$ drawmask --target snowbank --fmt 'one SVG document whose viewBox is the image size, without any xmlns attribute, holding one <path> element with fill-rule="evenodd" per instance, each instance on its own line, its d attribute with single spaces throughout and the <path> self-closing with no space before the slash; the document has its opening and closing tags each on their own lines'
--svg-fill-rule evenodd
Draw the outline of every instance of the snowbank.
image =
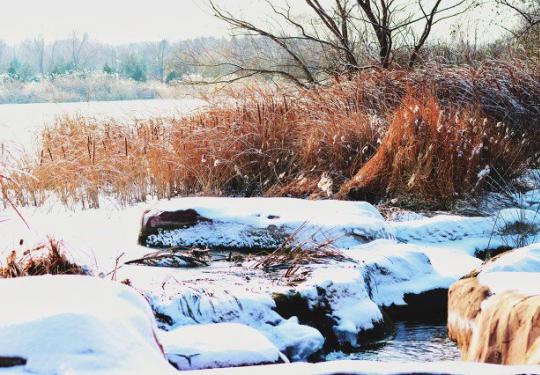
<svg viewBox="0 0 540 375">
<path fill-rule="evenodd" d="M 444 276 L 437 272 L 433 266 L 428 255 L 419 247 L 407 244 L 401 244 L 386 240 L 378 240 L 365 245 L 356 247 L 346 252 L 346 254 L 364 266 L 365 279 L 371 292 L 371 298 L 380 306 L 401 305 L 405 304 L 404 298 L 405 294 L 418 294 L 430 290 L 440 288 L 448 288 L 455 278 Z M 436 253 L 432 256 L 437 258 Z"/>
<path fill-rule="evenodd" d="M 488 247 L 493 248 L 501 246 L 514 246 L 524 237 L 518 232 L 514 232 L 514 227 L 524 223 L 537 231 L 531 234 L 527 240 L 530 244 L 540 238 L 540 214 L 535 210 L 519 208 L 507 208 L 497 212 L 493 215 L 484 217 L 468 217 L 453 215 L 437 215 L 433 217 L 408 221 L 390 222 L 389 225 L 394 232 L 396 239 L 401 242 L 420 244 L 442 244 L 462 251 L 472 256 L 478 251 L 484 250 Z"/>
<path fill-rule="evenodd" d="M 51 375 L 60 373 L 101 374 L 153 373 L 172 374 L 173 370 L 166 360 L 155 335 L 157 328 L 149 305 L 136 291 L 122 284 L 90 277 L 76 276 L 46 276 L 0 280 L 0 294 L 2 298 L 2 307 L 0 311 L 0 357 L 15 357 L 24 360 L 26 365 L 12 368 L 14 373 L 27 373 Z"/>
<path fill-rule="evenodd" d="M 355 348 L 359 346 L 359 334 L 372 329 L 384 323 L 383 316 L 376 303 L 370 299 L 361 268 L 353 266 L 341 265 L 337 267 L 316 268 L 309 279 L 298 287 L 298 291 L 302 297 L 306 298 L 311 309 L 324 305 L 328 310 L 327 314 L 336 323 L 332 328 L 340 345 L 350 348 Z"/>
<path fill-rule="evenodd" d="M 540 242 L 532 245 L 506 252 L 493 259 L 482 266 L 481 273 L 484 274 L 494 272 L 533 272 L 540 273 Z"/>
</svg>

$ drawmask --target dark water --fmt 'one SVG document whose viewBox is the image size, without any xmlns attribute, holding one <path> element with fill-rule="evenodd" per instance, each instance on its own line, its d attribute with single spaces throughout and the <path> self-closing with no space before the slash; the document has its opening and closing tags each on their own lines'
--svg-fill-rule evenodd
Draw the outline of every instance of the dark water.
<svg viewBox="0 0 540 375">
<path fill-rule="evenodd" d="M 395 335 L 383 343 L 356 353 L 349 354 L 339 353 L 332 353 L 328 355 L 327 360 L 349 359 L 379 361 L 410 362 L 423 362 L 453 360 L 460 360 L 460 352 L 456 345 L 448 338 L 446 324 L 434 324 L 416 323 L 398 322 L 394 324 L 396 329 Z"/>
</svg>

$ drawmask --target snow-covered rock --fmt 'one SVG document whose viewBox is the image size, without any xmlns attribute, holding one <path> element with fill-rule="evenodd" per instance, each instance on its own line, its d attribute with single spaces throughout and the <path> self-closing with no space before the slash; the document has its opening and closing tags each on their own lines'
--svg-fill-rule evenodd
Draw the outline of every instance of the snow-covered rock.
<svg viewBox="0 0 540 375">
<path fill-rule="evenodd" d="M 307 359 L 315 353 L 319 352 L 323 347 L 325 339 L 321 333 L 316 329 L 310 326 L 300 324 L 297 317 L 294 316 L 274 327 L 273 329 L 267 330 L 267 335 L 273 338 L 273 342 L 281 343 L 282 351 L 292 361 L 302 361 Z"/>
<path fill-rule="evenodd" d="M 190 325 L 176 328 L 171 331 L 161 331 L 160 336 L 166 354 L 170 362 L 174 364 L 179 370 L 187 370 L 213 368 L 246 366 L 251 365 L 276 363 L 280 361 L 281 357 L 279 350 L 262 334 L 256 330 L 245 325 L 234 323 Z"/>
<path fill-rule="evenodd" d="M 506 252 L 492 259 L 482 266 L 480 272 L 483 274 L 495 272 L 533 272 L 540 273 L 540 243 L 536 243 L 529 246 Z"/>
<path fill-rule="evenodd" d="M 308 238 L 319 240 L 333 239 L 337 247 L 346 248 L 380 238 L 390 238 L 391 233 L 386 223 L 376 208 L 365 202 L 353 202 L 329 200 L 313 201 L 289 198 L 220 198 L 197 197 L 176 199 L 161 204 L 144 214 L 139 242 L 154 247 L 189 246 L 235 249 L 273 249 L 282 244 L 284 240 L 293 234 L 300 240 Z"/>
<path fill-rule="evenodd" d="M 349 250 L 345 253 L 365 267 L 364 273 L 366 281 L 370 290 L 370 296 L 379 306 L 402 305 L 406 304 L 404 298 L 405 294 L 419 294 L 433 289 L 448 288 L 455 278 L 444 276 L 437 272 L 430 261 L 430 257 L 424 253 L 421 248 L 413 245 L 397 243 L 386 240 L 379 240 Z"/>
<path fill-rule="evenodd" d="M 343 264 L 339 266 L 315 268 L 310 278 L 298 287 L 298 293 L 307 300 L 308 306 L 311 310 L 316 309 L 324 311 L 327 316 L 335 322 L 332 329 L 340 346 L 347 348 L 357 348 L 360 344 L 360 335 L 384 324 L 384 318 L 377 304 L 371 300 L 364 279 L 362 268 Z"/>
<path fill-rule="evenodd" d="M 540 238 L 540 216 L 536 210 L 520 208 L 508 208 L 497 211 L 493 216 L 477 217 L 467 217 L 455 215 L 437 215 L 433 217 L 410 221 L 394 222 L 389 223 L 398 241 L 423 245 L 430 244 L 441 244 L 455 248 L 472 255 L 487 248 L 495 248 L 503 246 L 513 247 L 523 242 L 533 243 Z M 524 225 L 530 228 L 530 232 L 526 235 L 520 233 L 519 228 Z"/>
<path fill-rule="evenodd" d="M 43 276 L 0 280 L 0 293 L 2 300 L 0 311 L 0 358 L 19 358 L 24 365 L 10 368 L 11 373 L 23 374 L 27 373 L 48 375 L 73 373 L 80 374 L 112 374 L 149 373 L 172 374 L 174 369 L 166 360 L 156 336 L 157 328 L 150 307 L 141 295 L 127 286 L 114 282 L 85 276 Z"/>
<path fill-rule="evenodd" d="M 296 318 L 285 319 L 275 311 L 276 305 L 272 294 L 286 291 L 288 287 L 279 283 L 273 283 L 263 271 L 246 268 L 229 266 L 222 262 L 203 269 L 172 269 L 145 267 L 142 273 L 140 267 L 126 267 L 119 271 L 119 277 L 129 279 L 133 286 L 142 292 L 150 302 L 163 328 L 169 330 L 188 325 L 219 323 L 240 323 L 256 329 L 262 333 L 282 352 L 292 360 L 305 360 L 322 349 L 325 339 L 316 328 L 300 324 Z"/>
</svg>

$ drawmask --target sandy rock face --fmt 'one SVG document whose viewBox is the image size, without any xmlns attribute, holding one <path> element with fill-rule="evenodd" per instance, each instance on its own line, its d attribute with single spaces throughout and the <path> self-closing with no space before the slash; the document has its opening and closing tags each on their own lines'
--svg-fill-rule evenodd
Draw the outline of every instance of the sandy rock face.
<svg viewBox="0 0 540 375">
<path fill-rule="evenodd" d="M 457 282 L 449 288 L 448 299 L 448 327 L 449 337 L 457 343 L 461 349 L 463 358 L 468 352 L 473 332 L 473 327 L 476 323 L 476 320 L 481 311 L 481 304 L 490 294 L 489 288 L 480 284 L 476 278 L 466 278 Z"/>
<path fill-rule="evenodd" d="M 486 263 L 468 277 L 457 282 L 449 289 L 448 329 L 450 338 L 457 342 L 461 349 L 463 360 L 502 364 L 540 364 L 540 294 L 534 285 L 540 283 L 540 275 L 534 270 L 530 270 L 530 262 L 520 262 L 525 258 L 529 259 L 536 254 L 538 246 L 533 246 L 506 253 Z M 523 267 L 532 272 L 522 272 Z"/>
</svg>

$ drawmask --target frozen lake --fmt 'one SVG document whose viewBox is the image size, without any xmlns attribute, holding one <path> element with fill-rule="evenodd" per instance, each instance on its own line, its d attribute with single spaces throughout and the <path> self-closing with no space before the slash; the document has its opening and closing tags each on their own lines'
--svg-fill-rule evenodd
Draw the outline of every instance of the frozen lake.
<svg viewBox="0 0 540 375">
<path fill-rule="evenodd" d="M 182 116 L 202 106 L 206 103 L 197 99 L 154 99 L 148 100 L 111 101 L 93 102 L 61 103 L 11 104 L 0 105 L 0 142 L 8 146 L 11 150 L 16 152 L 22 148 L 31 149 L 35 145 L 39 131 L 47 124 L 53 123 L 56 118 L 65 115 L 79 115 L 101 119 L 113 118 L 117 120 L 128 121 L 158 117 Z"/>
</svg>

